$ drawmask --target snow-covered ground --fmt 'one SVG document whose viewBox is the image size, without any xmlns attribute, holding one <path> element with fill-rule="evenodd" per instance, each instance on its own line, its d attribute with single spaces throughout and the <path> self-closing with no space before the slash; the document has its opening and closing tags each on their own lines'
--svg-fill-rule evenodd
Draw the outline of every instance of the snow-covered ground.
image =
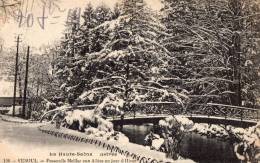
<svg viewBox="0 0 260 163">
<path fill-rule="evenodd" d="M 215 124 L 210 125 L 205 123 L 195 123 L 193 127 L 188 131 L 190 131 L 201 134 L 202 135 L 204 135 L 210 137 L 215 137 L 227 139 L 229 136 L 228 132 L 225 129 L 225 128 L 219 125 L 213 125 Z"/>
<path fill-rule="evenodd" d="M 116 146 L 125 151 L 136 154 L 140 153 L 147 158 L 155 158 L 158 160 L 167 160 L 165 154 L 161 152 L 155 151 L 141 145 L 130 143 L 128 139 L 124 134 L 114 131 L 112 123 L 95 114 L 96 110 L 88 110 L 84 111 L 78 110 L 64 112 L 66 113 L 65 119 L 68 124 L 72 125 L 74 121 L 79 121 L 79 129 L 85 131 L 84 133 L 66 128 L 56 129 L 53 124 L 44 124 L 43 129 L 51 131 L 55 131 L 61 133 L 75 135 L 82 138 L 88 138 L 97 140 L 105 142 L 111 145 Z M 159 126 L 168 126 L 169 128 L 173 127 L 176 123 L 180 125 L 182 131 L 194 132 L 211 137 L 217 137 L 226 139 L 230 138 L 231 134 L 235 135 L 242 141 L 249 145 L 254 144 L 254 143 L 259 146 L 260 132 L 260 122 L 255 126 L 246 129 L 240 128 L 236 128 L 231 126 L 223 127 L 225 126 L 193 123 L 193 122 L 184 116 L 179 115 L 175 116 L 170 116 L 159 122 Z M 18 118 L 2 115 L 2 119 L 12 122 L 27 122 L 29 121 Z M 97 123 L 97 127 L 93 127 L 89 126 L 85 128 L 84 126 L 84 122 Z M 153 142 L 153 146 L 158 146 L 158 143 L 162 145 L 162 142 Z M 37 124 L 28 124 L 31 128 L 33 125 L 36 129 Z M 21 127 L 22 128 L 26 126 L 24 123 Z M 186 161 L 194 162 L 190 160 L 186 160 Z"/>
<path fill-rule="evenodd" d="M 29 123 L 30 121 L 17 117 L 13 117 L 10 115 L 0 115 L 0 119 L 4 120 L 5 121 L 11 122 L 22 123 Z"/>
<path fill-rule="evenodd" d="M 130 152 L 140 154 L 149 158 L 154 158 L 163 160 L 166 162 L 165 154 L 160 152 L 154 151 L 149 150 L 143 146 L 127 142 L 119 141 L 111 139 L 112 140 L 104 140 L 104 138 L 90 137 L 84 133 L 64 128 L 56 129 L 54 125 L 50 124 L 35 123 L 19 124 L 7 122 L 0 120 L 0 155 L 0 159 L 7 158 L 17 159 L 18 158 L 33 158 L 44 159 L 48 158 L 55 159 L 61 159 L 57 156 L 50 157 L 50 153 L 79 153 L 77 152 L 91 154 L 93 155 L 86 158 L 91 159 L 111 159 L 118 160 L 125 159 L 134 160 L 130 158 L 119 154 L 114 152 L 113 156 L 109 155 L 100 157 L 103 153 L 110 153 L 109 151 L 101 147 L 96 146 L 92 144 L 87 144 L 71 141 L 65 139 L 57 138 L 53 136 L 43 133 L 37 128 L 41 126 L 41 128 L 46 130 L 55 131 L 80 137 L 87 138 L 95 139 L 106 142 L 108 144 L 116 146 L 121 149 L 126 150 Z M 87 157 L 77 156 L 73 157 L 62 157 L 66 159 L 73 158 L 83 159 Z M 176 162 L 192 162 L 194 161 L 188 160 L 180 160 Z M 14 120 L 13 118 L 9 118 L 10 120 Z"/>
<path fill-rule="evenodd" d="M 129 143 L 129 141 L 121 140 L 119 141 L 114 139 L 110 139 L 108 140 L 104 137 L 97 137 L 90 135 L 86 135 L 86 133 L 83 133 L 76 131 L 64 128 L 57 129 L 52 125 L 46 125 L 48 126 L 41 127 L 41 129 L 51 131 L 55 131 L 60 133 L 67 134 L 75 136 L 82 138 L 86 138 L 94 140 L 98 140 L 111 146 L 113 146 L 117 147 L 122 150 L 127 151 L 131 154 L 134 154 L 139 155 L 142 157 L 144 157 L 158 160 L 162 160 L 165 162 L 167 160 L 164 153 L 155 151 L 152 151 L 141 145 L 133 144 L 134 143 Z"/>
<path fill-rule="evenodd" d="M 19 124 L 7 122 L 0 120 L 0 163 L 3 158 L 10 158 L 14 159 L 23 158 L 37 158 L 46 160 L 47 158 L 55 160 L 59 160 L 62 158 L 67 159 L 71 158 L 72 159 L 76 158 L 81 159 L 98 159 L 98 158 L 103 160 L 108 159 L 125 159 L 127 158 L 118 154 L 115 156 L 104 156 L 100 157 L 101 153 L 102 154 L 108 153 L 108 151 L 100 147 L 95 146 L 90 144 L 84 144 L 72 141 L 61 139 L 55 137 L 50 135 L 44 134 L 37 129 L 38 126 L 43 124 Z M 92 153 L 92 156 L 66 156 L 62 157 L 58 156 L 59 152 L 66 153 L 75 153 L 79 152 L 82 154 L 88 154 Z M 50 153 L 56 153 L 57 156 L 50 156 Z"/>
</svg>

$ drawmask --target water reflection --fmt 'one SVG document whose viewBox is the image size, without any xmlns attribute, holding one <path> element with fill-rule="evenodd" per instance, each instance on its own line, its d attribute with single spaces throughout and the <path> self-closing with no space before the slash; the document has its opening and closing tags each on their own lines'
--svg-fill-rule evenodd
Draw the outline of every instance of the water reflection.
<svg viewBox="0 0 260 163">
<path fill-rule="evenodd" d="M 122 129 L 121 128 L 120 126 L 116 126 L 116 130 L 119 130 L 125 134 L 129 139 L 129 141 L 137 144 L 142 144 L 140 145 L 144 144 L 144 140 L 147 134 L 152 130 L 153 126 L 152 124 L 146 124 L 142 125 L 124 125 Z"/>
<path fill-rule="evenodd" d="M 236 158 L 236 157 L 233 151 L 233 147 L 232 144 L 227 141 L 222 141 L 215 138 L 209 138 L 193 133 L 186 133 L 181 142 L 180 153 L 181 157 L 189 158 L 195 161 L 202 163 L 230 163 L 230 162 L 234 163 L 239 162 Z M 153 129 L 153 125 L 151 124 L 147 124 L 143 125 L 125 125 L 121 129 L 118 125 L 115 129 L 120 130 L 126 135 L 127 135 L 131 143 L 132 142 L 138 144 L 143 144 L 145 136 Z"/>
<path fill-rule="evenodd" d="M 233 145 L 226 141 L 222 141 L 215 138 L 208 138 L 204 136 L 202 136 L 198 134 L 192 133 L 194 134 L 186 134 L 183 139 L 181 143 L 181 156 L 190 158 L 196 161 L 203 162 L 201 163 L 211 162 L 222 163 L 239 162 L 236 158 L 236 157 L 233 151 Z"/>
</svg>

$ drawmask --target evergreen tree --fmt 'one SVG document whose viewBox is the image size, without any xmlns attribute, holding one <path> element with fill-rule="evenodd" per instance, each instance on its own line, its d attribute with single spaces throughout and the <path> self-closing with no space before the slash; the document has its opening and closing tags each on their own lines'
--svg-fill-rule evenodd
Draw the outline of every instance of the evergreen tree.
<svg viewBox="0 0 260 163">
<path fill-rule="evenodd" d="M 77 95 L 78 89 L 80 89 L 81 84 L 82 82 L 80 78 L 81 75 L 77 65 L 75 65 L 75 57 L 79 57 L 79 42 L 80 40 L 78 39 L 80 34 L 79 27 L 80 29 L 80 10 L 77 8 L 73 9 L 71 9 L 68 13 L 66 24 L 65 35 L 62 40 L 59 55 L 57 58 L 55 69 L 56 73 L 55 74 L 59 82 L 60 87 L 63 91 L 65 99 L 67 102 L 72 103 Z"/>
<path fill-rule="evenodd" d="M 110 22 L 110 26 L 114 27 L 113 31 L 110 35 L 110 41 L 102 51 L 95 58 L 90 60 L 92 67 L 91 72 L 95 66 L 94 72 L 95 76 L 91 84 L 91 90 L 87 90 L 80 98 L 89 97 L 100 97 L 102 99 L 107 94 L 112 93 L 125 100 L 126 104 L 144 101 L 176 101 L 180 103 L 185 96 L 178 93 L 176 89 L 163 84 L 162 80 L 168 75 L 166 68 L 172 59 L 168 57 L 168 51 L 158 43 L 157 39 L 159 35 L 158 31 L 161 31 L 164 26 L 160 25 L 153 12 L 145 6 L 145 3 L 141 0 L 134 0 L 130 1 L 124 1 L 122 5 L 122 14 L 117 19 Z"/>
<path fill-rule="evenodd" d="M 245 44 L 249 45 L 248 37 L 241 42 L 241 36 L 244 37 L 248 30 L 244 30 L 244 27 L 248 27 L 248 21 L 240 20 L 248 16 L 241 14 L 247 11 L 247 15 L 254 15 L 249 6 L 256 9 L 256 5 L 249 1 L 245 2 L 245 8 L 241 8 L 241 2 L 233 1 L 232 0 L 198 1 L 189 0 L 181 1 L 165 0 L 164 3 L 163 13 L 164 13 L 162 21 L 166 26 L 170 35 L 162 40 L 167 49 L 172 52 L 172 55 L 177 57 L 180 62 L 179 66 L 175 66 L 174 76 L 175 75 L 184 80 L 184 86 L 189 90 L 190 96 L 193 100 L 190 102 L 194 103 L 195 101 L 199 103 L 212 102 L 240 105 L 242 99 L 239 90 L 243 90 L 243 75 L 241 76 L 244 63 L 245 63 L 246 50 L 242 53 L 241 49 L 244 43 Z M 247 86 L 254 86 L 248 83 Z"/>
<path fill-rule="evenodd" d="M 92 52 L 93 42 L 92 43 L 93 38 L 93 34 L 90 30 L 97 26 L 98 23 L 96 19 L 95 18 L 95 11 L 91 4 L 88 4 L 84 11 L 82 16 L 83 20 L 83 23 L 80 29 L 81 31 L 81 36 L 80 49 L 82 49 L 80 53 L 81 53 L 81 56 L 85 56 L 87 54 L 85 53 L 90 53 Z"/>
<path fill-rule="evenodd" d="M 82 92 L 83 88 L 87 89 L 92 80 L 94 76 L 93 72 L 89 71 L 91 68 L 91 64 L 86 63 L 87 54 L 98 52 L 103 49 L 109 38 L 109 34 L 110 30 L 107 30 L 107 24 L 112 18 L 112 14 L 110 9 L 103 5 L 98 6 L 95 10 L 89 3 L 82 15 L 83 21 L 82 26 L 79 22 L 79 13 L 78 9 L 72 10 L 69 15 L 66 25 L 65 37 L 61 43 L 62 48 L 59 57 L 57 58 L 56 71 L 57 78 L 59 79 L 61 88 L 63 90 L 66 101 L 72 104 L 76 102 L 76 100 Z"/>
<path fill-rule="evenodd" d="M 210 30 L 208 29 L 210 24 L 208 18 L 205 4 L 201 1 L 189 0 L 181 1 L 183 0 L 165 0 L 164 4 L 162 20 L 166 27 L 168 35 L 161 40 L 162 44 L 170 51 L 172 56 L 178 59 L 175 65 L 169 68 L 173 77 L 172 82 L 179 83 L 180 86 L 188 90 L 191 98 L 191 103 L 197 103 L 212 102 L 214 99 L 214 102 L 221 101 L 220 94 L 226 91 L 225 86 L 220 88 L 219 85 L 225 85 L 225 76 L 218 76 L 217 74 L 218 70 L 223 72 L 228 70 L 217 60 L 224 60 L 223 58 L 214 52 L 215 48 L 213 44 L 212 44 L 214 37 Z"/>
<path fill-rule="evenodd" d="M 92 31 L 94 36 L 92 42 L 94 43 L 93 46 L 93 50 L 94 52 L 98 52 L 102 50 L 105 46 L 109 40 L 109 36 L 110 30 L 107 30 L 107 22 L 111 21 L 112 19 L 112 14 L 113 16 L 111 9 L 104 5 L 100 5 L 102 6 L 98 6 L 95 11 L 95 19 L 96 19 L 98 23 L 94 30 Z"/>
</svg>

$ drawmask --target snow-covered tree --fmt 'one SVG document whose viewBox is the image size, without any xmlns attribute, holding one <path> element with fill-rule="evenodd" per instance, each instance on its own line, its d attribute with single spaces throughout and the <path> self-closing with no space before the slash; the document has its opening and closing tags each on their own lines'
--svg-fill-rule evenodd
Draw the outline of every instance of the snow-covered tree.
<svg viewBox="0 0 260 163">
<path fill-rule="evenodd" d="M 81 52 L 80 52 L 83 57 L 84 55 L 85 57 L 86 53 L 90 53 L 92 52 L 93 42 L 92 43 L 93 37 L 93 33 L 91 31 L 97 24 L 96 19 L 94 17 L 95 15 L 93 6 L 90 4 L 88 4 L 84 11 L 82 16 L 83 20 L 83 23 L 80 29 L 82 33 L 81 38 L 81 42 L 79 42 L 81 48 Z"/>
<path fill-rule="evenodd" d="M 190 99 L 188 104 L 213 102 L 219 103 L 239 105 L 243 100 L 245 104 L 252 106 L 255 99 L 255 85 L 256 75 L 254 59 L 259 54 L 258 47 L 255 43 L 259 35 L 259 28 L 256 21 L 258 16 L 259 8 L 253 0 L 246 0 L 241 4 L 231 0 L 216 0 L 212 1 L 206 0 L 163 0 L 164 7 L 159 15 L 154 11 L 147 7 L 143 0 L 134 0 L 128 1 L 124 0 L 112 10 L 103 5 L 93 8 L 89 3 L 82 14 L 83 22 L 79 24 L 79 16 L 77 10 L 71 12 L 64 38 L 62 42 L 56 64 L 56 75 L 66 98 L 71 104 L 76 102 L 81 104 L 94 103 L 100 103 L 109 94 L 117 95 L 119 99 L 123 99 L 128 104 L 149 101 L 176 101 L 180 104 L 189 94 Z"/>
<path fill-rule="evenodd" d="M 77 85 L 81 83 L 80 75 L 78 74 L 76 75 L 72 73 L 78 73 L 81 71 L 77 71 L 77 68 L 78 67 L 74 66 L 74 58 L 79 56 L 79 44 L 78 44 L 80 40 L 78 39 L 80 34 L 79 27 L 80 29 L 80 9 L 76 8 L 74 9 L 69 10 L 66 22 L 66 28 L 64 34 L 64 36 L 61 41 L 60 46 L 60 50 L 55 62 L 55 75 L 59 81 L 60 89 L 62 89 L 64 93 L 63 97 L 66 97 L 67 101 L 72 103 L 73 100 L 75 95 L 74 95 L 77 91 L 77 90 L 74 85 Z M 76 89 L 71 89 L 74 88 Z"/>
<path fill-rule="evenodd" d="M 169 57 L 169 51 L 162 46 L 161 46 L 157 39 L 164 26 L 160 24 L 155 14 L 152 10 L 147 8 L 142 0 L 134 0 L 130 1 L 123 1 L 122 6 L 121 15 L 115 20 L 104 23 L 108 25 L 108 29 L 112 29 L 113 32 L 109 34 L 110 40 L 103 49 L 98 53 L 90 54 L 88 64 L 92 66 L 89 70 L 94 74 L 93 79 L 90 85 L 92 89 L 88 89 L 79 97 L 83 100 L 92 100 L 98 97 L 100 101 L 108 94 L 115 94 L 120 98 L 124 100 L 127 105 L 147 101 L 177 101 L 178 103 L 182 103 L 182 98 L 186 97 L 185 95 L 181 94 L 174 88 L 164 84 L 163 81 L 169 74 L 166 68 L 170 63 L 171 65 L 173 59 Z"/>
<path fill-rule="evenodd" d="M 104 26 L 100 25 L 104 23 L 104 22 L 112 20 L 113 14 L 113 13 L 110 8 L 104 5 L 98 6 L 98 7 L 94 9 L 91 5 L 92 4 L 88 4 L 82 16 L 83 20 L 83 24 L 80 28 L 81 36 L 79 39 L 81 40 L 79 44 L 80 44 L 80 49 L 82 49 L 81 53 L 82 53 L 83 57 L 87 53 L 97 52 L 101 50 L 104 46 L 108 40 L 108 30 L 106 30 L 106 26 Z"/>
<path fill-rule="evenodd" d="M 225 67 L 219 65 L 217 61 L 213 62 L 214 59 L 221 59 L 212 52 L 211 35 L 213 34 L 207 32 L 207 19 L 206 7 L 202 1 L 186 0 L 185 1 L 179 0 L 175 1 L 171 0 L 165 0 L 164 5 L 162 17 L 162 21 L 167 28 L 168 36 L 162 38 L 161 42 L 171 53 L 172 57 L 176 57 L 179 62 L 174 66 L 169 67 L 174 78 L 172 80 L 188 90 L 191 97 L 193 97 L 192 104 L 196 99 L 196 102 L 208 102 L 212 97 L 219 96 L 217 94 L 226 90 L 220 90 L 217 86 L 224 80 L 221 78 L 217 78 L 216 73 L 217 70 L 226 71 Z"/>
<path fill-rule="evenodd" d="M 259 2 L 252 0 L 246 0 L 237 2 L 233 0 L 229 0 L 228 5 L 232 13 L 230 17 L 228 29 L 232 30 L 232 43 L 230 46 L 230 53 L 234 58 L 231 60 L 233 68 L 233 80 L 235 81 L 233 85 L 233 89 L 236 93 L 235 99 L 233 100 L 236 105 L 246 105 L 252 107 L 255 105 L 257 87 L 256 82 L 258 79 L 256 58 L 260 57 L 259 48 L 257 45 L 257 41 L 260 37 L 260 30 L 259 25 L 260 11 Z"/>
<path fill-rule="evenodd" d="M 230 99 L 230 103 L 234 105 L 246 105 L 252 107 L 254 106 L 256 95 L 255 96 L 257 75 L 255 60 L 256 56 L 260 54 L 257 54 L 257 48 L 256 44 L 259 37 L 259 27 L 257 22 L 259 19 L 259 5 L 256 1 L 252 0 L 245 0 L 241 1 L 231 0 L 217 0 L 215 1 L 208 1 L 206 2 L 210 19 L 209 24 L 215 24 L 210 26 L 210 30 L 214 31 L 216 34 L 214 35 L 216 44 L 215 49 L 218 49 L 226 61 L 226 65 L 231 70 L 226 74 L 229 75 L 225 78 L 232 81 L 229 85 L 229 89 L 231 93 L 229 97 Z"/>
<path fill-rule="evenodd" d="M 241 58 L 248 57 L 246 50 L 243 50 L 243 55 L 237 55 L 242 53 L 240 48 L 244 43 L 248 45 L 252 43 L 249 39 L 243 39 L 243 41 L 238 44 L 236 36 L 244 37 L 248 30 L 244 30 L 249 24 L 252 28 L 247 18 L 251 18 L 256 14 L 252 11 L 253 7 L 256 11 L 256 6 L 252 1 L 244 1 L 243 4 L 248 4 L 239 9 L 239 5 L 241 7 L 242 2 L 240 2 L 229 0 L 216 0 L 212 1 L 204 0 L 197 1 L 191 0 L 165 0 L 164 3 L 162 22 L 166 25 L 170 36 L 165 37 L 161 40 L 164 45 L 173 55 L 179 59 L 179 63 L 178 66 L 173 67 L 173 74 L 180 78 L 185 88 L 189 91 L 192 103 L 196 102 L 200 103 L 211 102 L 225 103 L 229 104 L 240 105 L 242 100 L 237 97 L 241 96 L 238 90 L 243 90 L 243 83 L 242 71 L 245 61 Z M 241 28 L 237 29 L 237 24 L 240 24 Z M 251 82 L 245 85 L 252 86 Z M 247 96 L 244 93 L 243 98 Z M 241 61 L 237 61 L 239 57 Z M 241 84 L 237 84 L 239 80 Z M 254 18 L 251 21 L 254 20 L 258 20 Z"/>
<path fill-rule="evenodd" d="M 65 36 L 61 43 L 61 47 L 59 56 L 57 57 L 56 66 L 56 75 L 59 80 L 60 84 L 60 88 L 63 90 L 65 98 L 71 104 L 75 102 L 75 98 L 76 100 L 82 92 L 84 88 L 87 89 L 89 84 L 90 84 L 94 75 L 91 70 L 91 64 L 87 64 L 86 61 L 87 58 L 90 53 L 98 52 L 103 49 L 109 38 L 108 38 L 110 30 L 107 30 L 106 22 L 110 21 L 113 15 L 110 9 L 103 5 L 98 7 L 94 9 L 89 3 L 82 15 L 83 21 L 82 25 L 79 23 L 80 17 L 78 9 L 72 10 L 69 15 L 66 25 Z"/>
</svg>

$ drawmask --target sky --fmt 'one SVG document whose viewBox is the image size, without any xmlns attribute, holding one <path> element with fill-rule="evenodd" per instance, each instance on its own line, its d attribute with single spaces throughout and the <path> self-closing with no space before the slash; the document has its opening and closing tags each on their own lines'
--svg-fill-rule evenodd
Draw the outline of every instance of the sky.
<svg viewBox="0 0 260 163">
<path fill-rule="evenodd" d="M 15 39 L 18 34 L 21 34 L 21 39 L 23 44 L 25 44 L 36 47 L 39 47 L 43 44 L 47 45 L 52 44 L 55 40 L 59 40 L 64 30 L 64 26 L 69 9 L 77 8 L 81 8 L 81 14 L 84 10 L 85 6 L 89 3 L 93 4 L 94 7 L 102 3 L 110 7 L 114 7 L 113 6 L 118 0 L 11 0 L 12 1 L 23 1 L 22 5 L 20 9 L 22 11 L 19 15 L 18 19 L 8 19 L 5 21 L 0 22 L 0 43 L 3 43 L 4 47 L 8 47 L 15 46 Z M 160 0 L 146 0 L 148 6 L 155 10 L 159 10 L 161 8 L 161 4 Z M 0 21 L 3 20 L 3 15 L 0 10 Z M 47 4 L 44 9 L 42 1 L 43 1 Z"/>
</svg>

